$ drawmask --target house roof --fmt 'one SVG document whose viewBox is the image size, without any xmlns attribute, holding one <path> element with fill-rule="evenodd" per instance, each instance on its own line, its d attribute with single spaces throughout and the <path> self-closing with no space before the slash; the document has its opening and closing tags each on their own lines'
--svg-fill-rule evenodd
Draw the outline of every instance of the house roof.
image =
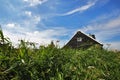
<svg viewBox="0 0 120 80">
<path fill-rule="evenodd" d="M 71 37 L 69 41 L 68 39 L 68 43 L 67 41 L 66 46 L 72 39 L 73 37 L 79 33 L 81 33 L 87 37 L 91 39 L 101 45 L 103 45 L 103 44 L 99 42 L 95 39 L 81 31 L 77 31 L 72 37 L 72 38 Z"/>
<path fill-rule="evenodd" d="M 84 33 L 85 32 L 77 31 L 80 32 L 93 40 L 98 43 L 102 45 L 103 45 L 103 44 L 97 41 L 97 40 L 90 36 Z"/>
</svg>

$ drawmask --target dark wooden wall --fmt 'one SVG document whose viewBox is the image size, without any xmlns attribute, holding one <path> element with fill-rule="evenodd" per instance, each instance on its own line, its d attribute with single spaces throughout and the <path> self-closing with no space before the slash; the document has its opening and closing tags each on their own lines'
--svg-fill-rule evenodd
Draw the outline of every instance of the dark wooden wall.
<svg viewBox="0 0 120 80">
<path fill-rule="evenodd" d="M 65 46 L 66 47 L 75 48 L 73 49 L 82 48 L 88 48 L 93 45 L 97 44 L 101 46 L 103 46 L 101 44 L 89 37 L 79 31 L 80 32 L 77 32 L 74 36 Z M 82 38 L 82 40 L 81 41 L 77 41 L 77 38 Z"/>
</svg>

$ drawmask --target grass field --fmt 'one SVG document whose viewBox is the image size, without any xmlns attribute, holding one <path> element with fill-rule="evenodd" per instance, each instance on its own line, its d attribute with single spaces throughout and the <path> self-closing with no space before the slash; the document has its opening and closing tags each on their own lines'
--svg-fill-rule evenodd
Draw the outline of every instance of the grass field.
<svg viewBox="0 0 120 80">
<path fill-rule="evenodd" d="M 107 50 L 97 48 L 94 46 L 88 49 L 84 50 L 63 49 L 61 49 L 48 45 L 47 47 L 43 46 L 41 46 L 38 48 L 37 49 L 33 43 L 26 42 L 22 40 L 21 40 L 18 48 L 14 48 L 9 40 L 10 39 L 5 38 L 1 29 L 0 34 L 0 80 L 120 80 L 120 52 L 107 51 Z"/>
</svg>

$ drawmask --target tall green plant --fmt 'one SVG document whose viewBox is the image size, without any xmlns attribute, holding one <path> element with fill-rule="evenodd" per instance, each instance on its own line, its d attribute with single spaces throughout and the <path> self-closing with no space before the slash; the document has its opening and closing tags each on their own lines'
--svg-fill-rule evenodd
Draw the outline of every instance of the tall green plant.
<svg viewBox="0 0 120 80">
<path fill-rule="evenodd" d="M 1 26 L 0 27 L 0 42 L 3 43 L 4 43 L 4 37 L 3 32 Z"/>
<path fill-rule="evenodd" d="M 120 52 L 106 51 L 108 50 L 101 49 L 95 46 L 92 47 L 88 49 L 84 50 L 64 49 L 56 48 L 56 47 L 52 45 L 48 45 L 47 47 L 43 46 L 40 46 L 42 47 L 36 49 L 34 44 L 32 44 L 23 40 L 21 40 L 18 48 L 12 48 L 12 45 L 5 45 L 7 44 L 11 44 L 7 41 L 6 41 L 2 31 L 2 29 L 0 33 L 0 38 L 2 46 L 0 46 L 0 80 L 120 80 L 120 74 L 119 76 L 120 70 Z"/>
</svg>

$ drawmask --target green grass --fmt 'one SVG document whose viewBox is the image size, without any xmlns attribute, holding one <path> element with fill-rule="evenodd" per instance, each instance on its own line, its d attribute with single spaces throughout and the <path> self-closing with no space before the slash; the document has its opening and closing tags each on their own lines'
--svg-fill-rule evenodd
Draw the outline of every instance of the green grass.
<svg viewBox="0 0 120 80">
<path fill-rule="evenodd" d="M 46 47 L 44 46 L 40 46 L 39 49 L 36 49 L 35 45 L 25 41 L 21 40 L 18 48 L 16 50 L 13 46 L 12 48 L 12 43 L 6 38 L 4 36 L 1 29 L 0 33 L 1 37 L 0 38 L 0 80 L 120 80 L 120 52 L 107 51 L 107 50 L 97 48 L 94 46 L 86 50 L 81 50 L 65 49 L 61 49 L 54 47 L 50 45 Z"/>
</svg>

